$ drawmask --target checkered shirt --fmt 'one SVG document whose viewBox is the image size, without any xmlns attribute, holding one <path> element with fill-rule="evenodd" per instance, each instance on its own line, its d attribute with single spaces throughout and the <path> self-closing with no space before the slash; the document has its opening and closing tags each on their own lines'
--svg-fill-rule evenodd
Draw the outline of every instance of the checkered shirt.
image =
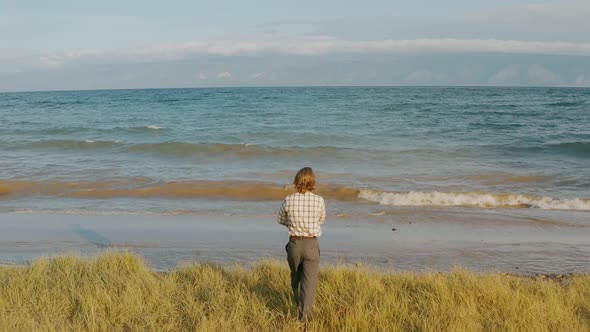
<svg viewBox="0 0 590 332">
<path fill-rule="evenodd" d="M 325 204 L 324 199 L 320 196 L 308 191 L 304 194 L 300 193 L 295 193 L 286 197 L 280 209 L 278 217 L 278 223 L 286 226 L 289 231 L 289 235 L 296 236 L 321 236 L 322 233 L 320 225 L 324 223 L 325 219 Z"/>
</svg>

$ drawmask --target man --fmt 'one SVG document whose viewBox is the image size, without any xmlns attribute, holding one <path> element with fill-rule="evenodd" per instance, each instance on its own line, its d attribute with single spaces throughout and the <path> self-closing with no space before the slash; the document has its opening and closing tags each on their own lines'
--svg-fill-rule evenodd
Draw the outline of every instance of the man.
<svg viewBox="0 0 590 332">
<path fill-rule="evenodd" d="M 291 283 L 294 295 L 298 305 L 300 321 L 307 321 L 310 315 L 316 290 L 319 270 L 320 250 L 317 238 L 322 235 L 321 226 L 325 220 L 325 203 L 322 197 L 313 193 L 315 189 L 315 175 L 311 167 L 305 167 L 297 172 L 293 182 L 297 192 L 286 197 L 279 211 L 278 222 L 287 227 L 290 235 L 288 244 L 286 245 L 287 259 L 291 272 Z"/>
</svg>

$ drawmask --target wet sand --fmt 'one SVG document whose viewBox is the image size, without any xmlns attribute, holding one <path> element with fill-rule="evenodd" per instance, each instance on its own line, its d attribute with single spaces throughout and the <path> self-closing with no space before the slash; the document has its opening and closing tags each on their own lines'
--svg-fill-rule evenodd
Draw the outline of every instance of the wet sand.
<svg viewBox="0 0 590 332">
<path fill-rule="evenodd" d="M 375 212 L 373 216 L 351 215 L 328 216 L 320 243 L 323 264 L 367 264 L 387 269 L 419 271 L 447 271 L 459 266 L 478 271 L 498 271 L 523 274 L 540 273 L 560 274 L 590 272 L 590 228 L 585 221 L 590 214 L 586 212 L 577 213 L 543 212 L 516 210 L 493 210 L 481 211 L 465 209 L 399 209 Z M 149 215 L 88 215 L 5 213 L 0 215 L 0 264 L 26 264 L 39 257 L 68 253 L 91 254 L 110 249 L 133 251 L 141 255 L 157 270 L 164 270 L 195 261 L 203 261 L 225 264 L 239 263 L 246 264 L 268 258 L 285 259 L 286 229 L 276 223 L 274 216 Z"/>
</svg>

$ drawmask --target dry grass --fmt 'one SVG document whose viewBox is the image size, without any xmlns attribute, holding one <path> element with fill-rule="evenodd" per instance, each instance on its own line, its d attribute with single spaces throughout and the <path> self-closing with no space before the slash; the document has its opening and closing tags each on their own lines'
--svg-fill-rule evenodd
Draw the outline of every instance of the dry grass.
<svg viewBox="0 0 590 332">
<path fill-rule="evenodd" d="M 169 273 L 152 272 L 139 257 L 125 253 L 107 253 L 94 259 L 69 256 L 51 259 L 40 259 L 29 267 L 0 267 L 0 331 L 186 331 L 300 331 L 302 327 L 295 319 L 297 311 L 291 301 L 286 263 L 262 262 L 251 269 L 227 268 L 205 264 L 182 267 Z M 308 330 L 313 331 L 590 331 L 590 276 L 574 276 L 561 281 L 539 278 L 527 278 L 496 274 L 480 274 L 459 270 L 446 274 L 437 273 L 427 274 L 380 272 L 366 268 L 338 267 L 323 267 L 313 317 Z"/>
</svg>

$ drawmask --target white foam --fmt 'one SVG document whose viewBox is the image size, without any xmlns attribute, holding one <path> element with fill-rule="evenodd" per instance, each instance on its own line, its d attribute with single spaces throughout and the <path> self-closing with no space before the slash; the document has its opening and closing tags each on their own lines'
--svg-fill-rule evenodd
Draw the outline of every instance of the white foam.
<svg viewBox="0 0 590 332">
<path fill-rule="evenodd" d="M 453 192 L 449 193 L 441 192 L 400 192 L 400 193 L 369 190 L 361 190 L 359 194 L 359 198 L 378 203 L 382 205 L 405 206 L 464 206 L 488 208 L 495 208 L 508 207 L 519 208 L 524 207 L 557 210 L 586 210 L 590 211 L 590 200 L 584 199 L 558 199 L 519 194 L 505 194 L 470 192 Z"/>
<path fill-rule="evenodd" d="M 121 141 L 117 140 L 102 140 L 98 141 L 93 139 L 87 139 L 83 141 L 86 143 L 92 144 L 95 143 L 103 144 L 108 143 L 121 143 Z"/>
<path fill-rule="evenodd" d="M 158 130 L 162 129 L 162 127 L 154 125 L 150 125 L 146 127 L 146 128 L 154 130 Z"/>
</svg>

